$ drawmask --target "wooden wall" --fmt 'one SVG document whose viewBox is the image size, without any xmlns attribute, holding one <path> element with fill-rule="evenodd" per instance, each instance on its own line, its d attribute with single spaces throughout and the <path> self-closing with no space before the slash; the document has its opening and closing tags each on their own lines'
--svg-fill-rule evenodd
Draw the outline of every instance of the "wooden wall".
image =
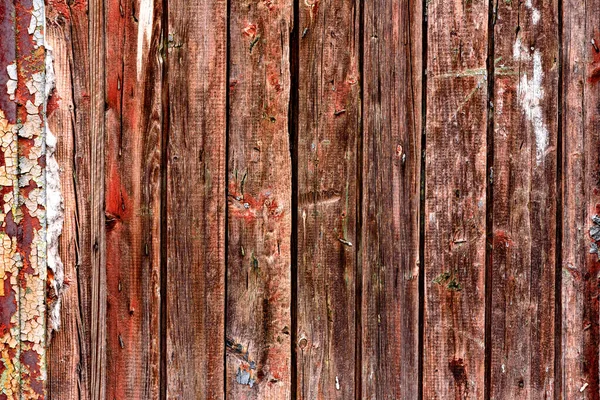
<svg viewBox="0 0 600 400">
<path fill-rule="evenodd" d="M 63 296 L 62 325 L 49 347 L 47 392 L 50 399 L 576 399 L 599 399 L 600 311 L 599 307 L 600 177 L 600 0 L 467 0 L 462 2 L 398 0 L 46 0 L 46 36 L 55 58 L 57 108 L 47 117 L 56 135 L 66 213 L 61 248 L 68 288 Z"/>
</svg>

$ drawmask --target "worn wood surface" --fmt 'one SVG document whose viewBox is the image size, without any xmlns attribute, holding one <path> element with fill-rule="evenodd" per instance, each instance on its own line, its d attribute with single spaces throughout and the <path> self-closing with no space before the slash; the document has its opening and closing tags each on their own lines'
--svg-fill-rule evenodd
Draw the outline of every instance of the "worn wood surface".
<svg viewBox="0 0 600 400">
<path fill-rule="evenodd" d="M 597 150 L 600 145 L 598 108 L 600 103 L 598 85 L 600 66 L 600 33 L 598 29 L 600 3 L 596 1 L 585 2 L 575 1 L 565 1 L 563 7 L 563 50 L 562 59 L 564 68 L 563 85 L 563 123 L 562 127 L 563 137 L 562 160 L 563 164 L 562 259 L 562 369 L 561 382 L 563 398 L 600 399 L 598 355 L 600 343 L 598 289 L 598 275 L 600 271 L 600 264 L 596 247 L 600 238 L 598 234 L 600 220 L 594 218 L 600 213 L 599 178 L 598 172 L 600 168 Z"/>
<path fill-rule="evenodd" d="M 420 181 L 422 118 L 422 7 L 420 2 L 406 1 L 365 2 L 364 17 L 364 122 L 362 160 L 363 203 L 362 256 L 362 369 L 361 373 L 362 391 L 357 398 L 393 399 L 398 398 L 418 398 L 419 388 L 419 281 L 420 277 L 419 248 Z"/>
<path fill-rule="evenodd" d="M 598 186 L 598 82 L 600 5 L 596 1 L 451 2 L 324 0 L 320 1 L 134 0 L 46 0 L 44 35 L 53 49 L 57 85 L 47 107 L 48 126 L 57 135 L 66 220 L 60 246 L 65 272 L 60 331 L 53 333 L 47 356 L 47 382 L 36 378 L 45 335 L 20 338 L 22 331 L 43 332 L 43 310 L 29 307 L 44 300 L 43 284 L 54 282 L 28 242 L 45 227 L 31 223 L 46 205 L 31 206 L 43 185 L 26 166 L 38 156 L 30 140 L 45 133 L 37 124 L 31 137 L 19 130 L 42 114 L 25 79 L 45 66 L 30 34 L 42 26 L 29 18 L 38 1 L 0 0 L 0 130 L 4 138 L 0 157 L 2 265 L 0 280 L 0 399 L 43 397 L 58 399 L 210 399 L 575 398 L 600 399 L 599 372 L 598 244 L 600 237 Z M 28 265 L 6 262 L 19 252 Z"/>
<path fill-rule="evenodd" d="M 493 194 L 493 237 L 488 238 L 492 247 L 492 303 L 491 326 L 492 347 L 491 398 L 554 398 L 555 283 L 556 262 L 556 175 L 558 120 L 558 2 L 528 2 L 523 3 L 499 1 L 494 19 L 494 103 Z"/>
<path fill-rule="evenodd" d="M 107 21 L 105 29 L 107 60 L 111 60 L 112 67 L 106 70 L 106 190 L 105 211 L 106 215 L 107 261 L 107 398 L 154 399 L 159 397 L 160 379 L 160 303 L 161 211 L 162 69 L 160 49 L 162 45 L 162 2 L 106 0 L 105 7 Z"/>
<path fill-rule="evenodd" d="M 226 394 L 228 398 L 243 399 L 286 399 L 291 397 L 291 216 L 291 157 L 288 130 L 288 113 L 290 90 L 290 31 L 292 27 L 292 1 L 250 2 L 231 2 L 230 22 L 228 166 L 227 179 L 228 233 L 226 359 Z"/>
<path fill-rule="evenodd" d="M 223 397 L 224 377 L 225 238 L 226 110 L 227 4 L 222 0 L 208 0 L 200 2 L 169 1 L 167 36 L 162 38 L 167 40 L 168 128 L 166 192 L 166 234 L 166 289 L 166 348 L 163 384 L 163 397 L 180 399 L 215 399 Z"/>
<path fill-rule="evenodd" d="M 357 180 L 357 164 L 360 121 L 360 73 L 359 66 L 360 44 L 360 7 L 358 1 L 334 1 L 300 4 L 298 25 L 299 43 L 298 81 L 297 174 L 297 241 L 298 245 L 297 266 L 297 359 L 296 368 L 298 380 L 296 391 L 297 399 L 346 399 L 355 397 L 355 373 L 356 361 L 355 348 L 356 326 L 354 309 L 358 306 L 355 300 L 356 285 L 357 207 L 359 184 Z"/>
<path fill-rule="evenodd" d="M 486 268 L 485 255 L 486 213 L 486 161 L 487 89 L 486 72 L 488 3 L 483 1 L 457 3 L 433 0 L 428 5 L 427 64 L 426 156 L 425 171 L 424 258 L 425 315 L 424 319 L 423 396 L 428 399 L 467 398 L 481 398 L 484 394 L 484 373 L 485 345 L 484 340 L 485 294 L 484 280 Z"/>
</svg>

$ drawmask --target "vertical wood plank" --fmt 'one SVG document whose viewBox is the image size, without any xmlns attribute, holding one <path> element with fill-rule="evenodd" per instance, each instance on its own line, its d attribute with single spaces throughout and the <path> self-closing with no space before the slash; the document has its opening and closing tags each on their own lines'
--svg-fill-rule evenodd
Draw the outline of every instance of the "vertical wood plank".
<svg viewBox="0 0 600 400">
<path fill-rule="evenodd" d="M 112 66 L 106 70 L 106 130 L 107 140 L 106 159 L 107 295 L 107 398 L 154 399 L 159 397 L 160 331 L 160 283 L 161 171 L 162 105 L 161 34 L 162 2 L 145 0 L 124 3 L 119 0 L 106 0 L 106 56 Z"/>
<path fill-rule="evenodd" d="M 55 336 L 51 346 L 49 375 L 50 383 L 49 399 L 78 398 L 82 399 L 103 398 L 104 354 L 103 332 L 105 328 L 104 312 L 105 292 L 102 288 L 102 264 L 98 263 L 101 241 L 104 224 L 92 226 L 92 214 L 97 219 L 104 216 L 103 200 L 99 205 L 99 195 L 103 194 L 103 167 L 94 167 L 93 163 L 104 159 L 104 152 L 96 147 L 94 143 L 102 144 L 105 136 L 98 137 L 98 126 L 102 126 L 104 119 L 103 80 L 92 79 L 90 73 L 92 63 L 96 64 L 95 70 L 102 67 L 103 55 L 97 53 L 102 50 L 102 35 L 96 23 L 90 24 L 91 17 L 95 22 L 102 14 L 88 12 L 91 6 L 97 11 L 99 5 L 85 0 L 70 2 L 59 0 L 49 2 L 49 14 L 65 24 L 64 36 L 69 73 L 68 84 L 62 91 L 62 82 L 57 82 L 57 97 L 63 98 L 57 115 L 61 115 L 62 110 L 68 110 L 70 130 L 54 130 L 59 143 L 57 158 L 63 170 L 63 194 L 65 205 L 65 223 L 61 240 L 61 249 L 68 288 L 63 294 L 62 320 L 63 328 Z M 59 365 L 64 365 L 68 372 L 65 380 L 56 382 L 56 375 L 60 373 Z M 72 351 L 59 345 L 65 342 L 74 347 Z M 56 64 L 59 80 L 61 75 L 61 62 Z M 67 242 L 70 232 L 74 235 L 74 242 Z M 96 99 L 92 102 L 95 93 L 100 93 L 100 100 Z M 92 103 L 101 110 L 92 112 Z M 72 189 L 68 186 L 69 179 L 72 183 Z M 92 132 L 92 120 L 95 126 Z"/>
<path fill-rule="evenodd" d="M 76 188 L 74 184 L 75 172 L 75 138 L 74 123 L 75 111 L 73 93 L 73 54 L 71 50 L 71 12 L 66 4 L 49 3 L 46 9 L 46 38 L 53 51 L 55 79 L 55 90 L 48 104 L 48 126 L 57 138 L 56 158 L 60 168 L 60 179 L 63 198 L 64 214 L 63 231 L 60 240 L 60 255 L 64 268 L 64 279 L 66 290 L 62 293 L 60 313 L 61 325 L 57 332 L 53 332 L 48 351 L 48 399 L 85 399 L 90 397 L 79 394 L 88 392 L 86 382 L 81 379 L 86 374 L 78 375 L 79 368 L 85 369 L 87 364 L 81 351 L 85 345 L 81 343 L 78 328 L 78 322 L 81 318 L 79 305 L 78 248 L 79 248 Z"/>
<path fill-rule="evenodd" d="M 556 149 L 558 126 L 557 102 L 558 98 L 558 2 L 527 1 L 523 2 L 498 2 L 494 35 L 495 49 L 493 199 L 493 258 L 491 335 L 492 335 L 491 398 L 554 398 L 554 311 L 556 235 Z"/>
<path fill-rule="evenodd" d="M 12 210 L 11 218 L 6 218 L 9 237 L 16 238 L 16 250 L 13 260 L 19 269 L 17 281 L 19 295 L 18 310 L 20 335 L 18 360 L 20 375 L 20 392 L 13 397 L 32 399 L 44 399 L 46 395 L 46 296 L 47 262 L 46 231 L 47 214 L 46 209 L 46 145 L 45 116 L 45 86 L 46 82 L 44 24 L 44 2 L 38 1 L 18 0 L 14 2 L 16 47 L 16 89 L 13 93 L 16 109 L 17 155 L 18 159 L 17 168 L 18 186 L 12 195 L 18 194 L 16 204 Z"/>
<path fill-rule="evenodd" d="M 467 398 L 482 398 L 484 394 L 485 245 L 486 221 L 486 156 L 487 90 L 486 71 L 488 16 L 488 1 L 476 0 L 462 3 L 433 0 L 427 6 L 428 21 L 426 143 L 425 232 L 425 291 L 423 396 L 428 399 Z"/>
<path fill-rule="evenodd" d="M 418 397 L 419 317 L 419 225 L 422 113 L 422 4 L 418 1 L 387 1 L 365 2 L 364 15 L 364 108 L 363 168 L 362 299 L 362 398 L 394 399 Z"/>
<path fill-rule="evenodd" d="M 166 250 L 167 264 L 167 315 L 166 398 L 189 399 L 223 399 L 224 351 L 225 228 L 225 146 L 226 108 L 227 2 L 223 0 L 204 0 L 197 2 L 182 0 L 170 0 L 169 5 L 168 48 L 169 134 L 167 176 L 168 206 Z"/>
<path fill-rule="evenodd" d="M 600 399 L 599 376 L 599 350 L 600 343 L 598 285 L 600 266 L 597 249 L 600 237 L 600 220 L 596 217 L 600 212 L 600 188 L 599 179 L 600 163 L 597 152 L 600 142 L 600 121 L 598 110 L 600 106 L 600 93 L 598 87 L 600 72 L 600 16 L 598 12 L 600 4 L 597 0 L 584 2 L 575 0 L 567 0 L 563 6 L 563 68 L 563 175 L 562 308 L 562 398 Z"/>
<path fill-rule="evenodd" d="M 0 388 L 0 398 L 7 399 L 20 396 L 20 370 L 18 361 L 20 357 L 20 329 L 19 322 L 20 290 L 17 284 L 19 269 L 15 259 L 17 243 L 15 220 L 15 214 L 17 207 L 18 186 L 17 167 L 18 162 L 17 145 L 17 109 L 15 99 L 15 93 L 17 82 L 15 22 L 15 9 L 13 0 L 2 0 L 0 4 L 0 33 L 2 37 L 0 44 L 0 131 L 2 138 L 0 161 L 0 237 L 2 241 L 0 257 L 0 331 L 0 376 L 4 384 Z"/>
<path fill-rule="evenodd" d="M 226 396 L 232 399 L 289 399 L 291 394 L 291 328 L 290 310 L 291 288 L 291 162 L 288 128 L 288 111 L 290 90 L 289 39 L 292 21 L 292 1 L 271 2 L 231 1 L 230 38 L 230 87 L 228 167 L 228 216 L 227 321 Z"/>
<path fill-rule="evenodd" d="M 91 399 L 104 399 L 106 395 L 106 310 L 107 306 L 106 297 L 106 243 L 105 220 L 105 108 L 106 104 L 105 87 L 105 17 L 104 12 L 105 0 L 89 0 L 87 10 L 88 19 L 89 61 L 89 86 L 88 91 L 90 98 L 89 125 L 89 131 L 81 131 L 81 135 L 89 135 L 89 163 L 90 238 L 91 254 L 90 258 L 91 274 L 91 305 L 90 310 L 91 368 Z"/>
<path fill-rule="evenodd" d="M 357 1 L 328 0 L 319 2 L 301 4 L 298 25 L 300 36 L 299 66 L 298 147 L 298 207 L 297 212 L 298 230 L 298 290 L 297 365 L 298 385 L 296 389 L 298 399 L 349 399 L 355 397 L 355 298 L 357 241 L 356 224 L 358 194 L 357 169 L 357 153 L 360 128 L 360 9 Z"/>
</svg>

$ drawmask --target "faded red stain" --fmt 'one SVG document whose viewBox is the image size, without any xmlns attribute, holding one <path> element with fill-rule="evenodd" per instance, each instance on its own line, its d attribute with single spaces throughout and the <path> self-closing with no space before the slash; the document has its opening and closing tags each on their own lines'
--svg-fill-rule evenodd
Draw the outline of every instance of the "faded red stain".
<svg viewBox="0 0 600 400">
<path fill-rule="evenodd" d="M 30 379 L 26 382 L 34 393 L 40 396 L 44 396 L 43 378 L 40 373 L 40 362 L 41 364 L 40 355 L 36 351 L 32 350 L 26 350 L 21 353 L 20 359 L 22 363 L 28 368 L 29 374 Z"/>
<path fill-rule="evenodd" d="M 496 230 L 494 233 L 493 243 L 494 247 L 499 246 L 506 247 L 510 247 L 513 243 L 513 242 L 508 233 L 507 233 L 503 230 Z"/>
<path fill-rule="evenodd" d="M 14 21 L 12 16 L 14 13 L 14 4 L 12 0 L 0 0 L 0 36 L 3 40 L 0 43 L 0 89 L 0 110 L 2 110 L 9 122 L 13 124 L 16 122 L 16 109 L 6 90 L 6 85 L 9 79 L 7 68 L 15 59 L 14 32 Z"/>
<path fill-rule="evenodd" d="M 591 62 L 590 72 L 588 76 L 588 82 L 592 84 L 596 84 L 600 79 L 600 49 L 598 49 L 599 41 L 595 39 L 599 35 L 594 35 L 595 45 L 591 43 L 589 45 L 589 49 L 591 56 L 592 61 Z"/>
<path fill-rule="evenodd" d="M 256 36 L 257 32 L 257 25 L 253 23 L 249 23 L 247 26 L 242 29 L 242 33 L 246 36 L 250 38 L 254 38 Z"/>
<path fill-rule="evenodd" d="M 46 109 L 47 116 L 50 117 L 54 112 L 55 111 L 60 108 L 60 101 L 61 99 L 56 90 L 57 89 L 53 89 L 47 102 Z"/>
<path fill-rule="evenodd" d="M 284 212 L 280 208 L 270 189 L 266 189 L 262 191 L 256 196 L 246 193 L 241 194 L 241 188 L 238 188 L 236 182 L 231 182 L 229 189 L 229 197 L 228 204 L 231 216 L 235 218 L 241 218 L 247 221 L 252 221 L 267 216 L 271 219 L 278 220 L 283 216 Z"/>
<path fill-rule="evenodd" d="M 15 313 L 17 309 L 17 304 L 15 294 L 11 286 L 10 279 L 12 275 L 10 272 L 6 272 L 4 279 L 0 282 L 3 286 L 4 290 L 4 296 L 0 298 L 1 299 L 0 314 L 0 337 L 8 333 L 11 327 L 11 318 Z"/>
</svg>

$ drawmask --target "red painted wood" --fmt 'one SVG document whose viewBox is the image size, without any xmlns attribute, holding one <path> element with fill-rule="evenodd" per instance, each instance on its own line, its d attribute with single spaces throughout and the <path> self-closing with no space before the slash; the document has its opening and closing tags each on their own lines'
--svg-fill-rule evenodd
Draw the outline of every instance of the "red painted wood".
<svg viewBox="0 0 600 400">
<path fill-rule="evenodd" d="M 115 67 L 106 70 L 106 131 L 107 141 L 105 174 L 106 178 L 107 278 L 107 394 L 108 398 L 154 399 L 159 397 L 160 334 L 161 180 L 162 98 L 162 63 L 160 58 L 162 2 L 139 1 L 124 3 L 118 0 L 106 1 L 107 18 L 106 31 L 107 59 L 114 60 Z"/>
</svg>

